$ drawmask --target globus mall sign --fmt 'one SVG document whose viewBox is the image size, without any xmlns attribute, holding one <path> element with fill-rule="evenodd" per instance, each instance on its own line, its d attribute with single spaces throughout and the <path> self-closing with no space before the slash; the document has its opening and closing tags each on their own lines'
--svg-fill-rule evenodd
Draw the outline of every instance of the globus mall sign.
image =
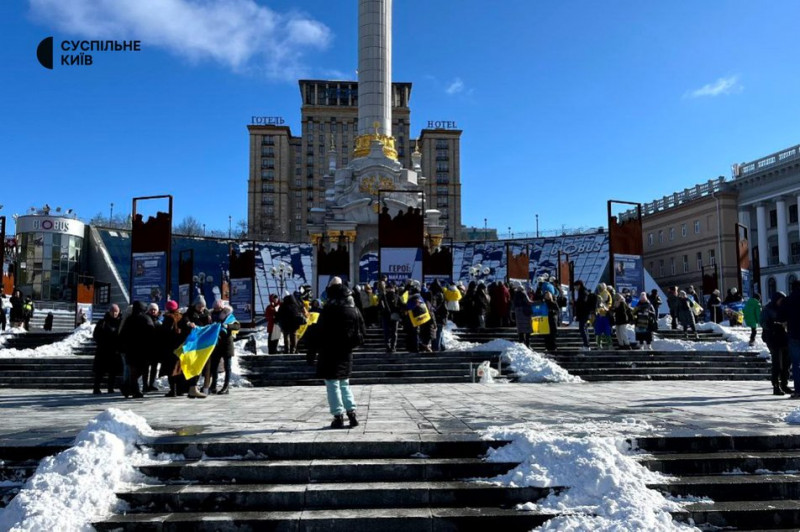
<svg viewBox="0 0 800 532">
<path fill-rule="evenodd" d="M 27 216 L 19 216 L 16 221 L 16 234 L 31 233 L 55 233 L 75 236 L 84 238 L 85 224 L 73 218 L 45 216 L 39 215 L 31 215 Z"/>
</svg>

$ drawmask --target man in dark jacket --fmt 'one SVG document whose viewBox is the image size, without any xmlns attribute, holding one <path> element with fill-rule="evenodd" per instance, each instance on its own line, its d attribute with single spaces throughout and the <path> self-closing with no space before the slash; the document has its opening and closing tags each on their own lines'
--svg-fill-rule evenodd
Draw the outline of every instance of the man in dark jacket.
<svg viewBox="0 0 800 532">
<path fill-rule="evenodd" d="M 594 308 L 589 302 L 587 289 L 582 281 L 579 280 L 574 283 L 578 288 L 574 306 L 576 318 L 583 345 L 582 350 L 589 350 L 590 346 L 587 332 L 586 331 L 586 325 Z"/>
<path fill-rule="evenodd" d="M 344 424 L 344 414 L 347 413 L 350 428 L 357 426 L 356 407 L 349 383 L 353 363 L 352 350 L 362 344 L 366 333 L 364 320 L 356 307 L 350 290 L 344 287 L 339 277 L 333 277 L 327 289 L 328 301 L 322 310 L 317 325 L 319 342 L 318 349 L 317 376 L 325 380 L 330 411 L 334 417 L 330 428 L 342 428 Z"/>
<path fill-rule="evenodd" d="M 150 352 L 156 349 L 156 332 L 155 323 L 146 311 L 147 307 L 144 302 L 134 301 L 131 315 L 125 320 L 120 333 L 120 350 L 125 353 L 125 363 L 128 367 L 128 382 L 124 384 L 123 393 L 124 397 L 142 398 L 143 394 L 139 387 L 138 380 L 145 372 L 148 365 Z M 147 377 L 145 376 L 145 387 Z"/>
<path fill-rule="evenodd" d="M 794 399 L 800 398 L 800 281 L 796 280 L 791 287 L 791 293 L 786 299 L 783 305 L 783 310 L 781 314 L 787 326 L 788 344 L 788 351 L 792 366 L 792 374 L 795 386 L 795 390 L 791 397 Z"/>
<path fill-rule="evenodd" d="M 189 308 L 179 324 L 181 330 L 205 326 L 211 324 L 211 317 L 206 305 L 205 298 L 201 295 L 197 295 L 191 308 Z M 189 398 L 205 398 L 208 396 L 198 389 L 199 376 L 195 376 L 187 380 L 188 394 Z M 207 374 L 204 370 L 205 377 L 204 382 L 210 382 L 210 370 Z"/>
<path fill-rule="evenodd" d="M 93 394 L 102 394 L 100 387 L 102 378 L 107 372 L 108 376 L 108 393 L 112 393 L 114 389 L 114 382 L 121 369 L 121 360 L 119 352 L 119 335 L 122 319 L 118 305 L 112 304 L 108 311 L 95 327 L 93 337 L 97 345 L 93 362 L 94 380 Z"/>
<path fill-rule="evenodd" d="M 393 282 L 384 282 L 379 287 L 379 296 L 378 305 L 384 336 L 385 347 L 387 353 L 393 353 L 396 348 L 398 333 L 398 325 L 402 319 L 400 305 L 400 301 Z"/>
<path fill-rule="evenodd" d="M 770 301 L 762 310 L 761 318 L 762 332 L 762 338 L 769 349 L 772 361 L 772 382 L 774 395 L 784 395 L 793 391 L 787 386 L 790 369 L 790 360 L 788 352 L 788 341 L 786 325 L 783 321 L 782 311 L 786 301 L 786 295 L 782 292 L 775 292 Z"/>
<path fill-rule="evenodd" d="M 673 286 L 669 288 L 667 295 L 667 302 L 671 319 L 671 330 L 677 330 L 679 321 L 678 316 L 678 312 L 680 300 L 679 299 L 679 291 L 677 286 Z"/>
</svg>

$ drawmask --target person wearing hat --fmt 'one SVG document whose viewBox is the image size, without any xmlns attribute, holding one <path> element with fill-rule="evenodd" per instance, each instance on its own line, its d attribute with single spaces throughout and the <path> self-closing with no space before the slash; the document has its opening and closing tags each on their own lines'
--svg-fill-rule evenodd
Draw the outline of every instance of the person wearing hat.
<svg viewBox="0 0 800 532">
<path fill-rule="evenodd" d="M 155 385 L 155 381 L 158 374 L 158 369 L 160 357 L 157 349 L 152 349 L 147 355 L 148 367 L 143 376 L 146 381 L 143 387 L 143 392 L 153 392 L 159 390 Z M 156 336 L 158 336 L 158 330 L 161 326 L 160 310 L 157 304 L 153 302 L 148 304 L 147 311 L 147 315 L 153 322 L 156 332 Z"/>
<path fill-rule="evenodd" d="M 206 307 L 206 303 L 205 298 L 201 295 L 197 295 L 193 302 L 192 306 L 184 316 L 180 326 L 181 330 L 185 327 L 189 329 L 209 325 L 211 321 L 210 313 Z M 197 386 L 199 379 L 198 375 L 187 380 L 188 392 L 188 397 L 193 398 L 207 398 L 206 394 L 198 390 Z"/>
<path fill-rule="evenodd" d="M 721 323 L 723 318 L 722 307 L 722 302 L 720 296 L 720 291 L 716 288 L 709 297 L 707 304 L 707 306 L 710 311 L 710 315 L 712 323 Z"/>
<path fill-rule="evenodd" d="M 516 280 L 512 280 L 510 284 L 512 291 L 511 299 L 519 342 L 524 344 L 525 346 L 530 347 L 530 337 L 532 333 L 532 302 L 526 293 L 522 283 Z"/>
<path fill-rule="evenodd" d="M 183 320 L 183 315 L 179 310 L 177 302 L 169 299 L 166 304 L 166 311 L 163 316 L 163 321 L 159 331 L 159 350 L 161 367 L 160 376 L 166 376 L 169 384 L 169 390 L 165 397 L 175 397 L 179 395 L 185 395 L 187 390 L 186 380 L 181 370 L 180 360 L 174 352 L 185 340 L 189 333 L 189 327 L 181 327 Z"/>
<path fill-rule="evenodd" d="M 678 295 L 679 299 L 678 306 L 678 317 L 684 333 L 684 337 L 688 337 L 688 330 L 691 329 L 694 334 L 694 339 L 698 338 L 695 322 L 695 315 L 694 315 L 692 302 L 688 297 L 685 291 L 681 290 Z"/>
<path fill-rule="evenodd" d="M 278 345 L 280 336 L 279 331 L 275 332 L 275 326 L 277 322 L 277 314 L 280 303 L 279 297 L 275 294 L 269 294 L 269 303 L 265 310 L 265 317 L 267 322 L 268 342 L 268 354 L 277 354 L 278 350 Z"/>
<path fill-rule="evenodd" d="M 318 353 L 317 366 L 317 376 L 325 380 L 328 403 L 333 419 L 330 428 L 344 428 L 344 414 L 349 418 L 349 427 L 353 428 L 359 425 L 356 415 L 356 405 L 349 384 L 353 363 L 352 351 L 364 342 L 366 330 L 363 318 L 356 307 L 350 290 L 343 286 L 340 278 L 335 276 L 331 280 L 327 288 L 328 301 L 320 314 L 317 326 L 319 330 L 315 336 L 321 340 L 315 348 Z"/>
<path fill-rule="evenodd" d="M 135 301 L 132 306 L 131 315 L 125 319 L 120 332 L 120 349 L 124 354 L 124 362 L 128 369 L 127 373 L 128 377 L 123 386 L 122 392 L 126 399 L 130 396 L 134 398 L 142 398 L 143 394 L 139 387 L 138 381 L 139 377 L 143 377 L 145 387 L 147 378 L 148 356 L 155 344 L 156 336 L 156 330 L 154 322 L 147 312 L 147 305 L 141 301 Z"/>
<path fill-rule="evenodd" d="M 234 331 L 240 330 L 240 325 L 238 321 L 232 321 L 228 322 L 228 317 L 232 314 L 233 310 L 230 306 L 224 305 L 221 300 L 216 300 L 211 314 L 212 322 L 221 324 L 218 340 L 210 359 L 211 381 L 209 388 L 210 393 L 223 395 L 229 393 L 229 388 L 232 369 L 232 358 L 234 355 Z M 224 383 L 221 389 L 217 390 L 218 369 L 221 359 L 224 364 Z"/>
</svg>

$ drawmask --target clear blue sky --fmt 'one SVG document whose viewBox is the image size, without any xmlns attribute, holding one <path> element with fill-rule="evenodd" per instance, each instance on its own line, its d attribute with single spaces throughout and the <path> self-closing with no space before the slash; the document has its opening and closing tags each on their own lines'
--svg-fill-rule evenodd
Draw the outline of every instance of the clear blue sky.
<svg viewBox="0 0 800 532">
<path fill-rule="evenodd" d="M 394 0 L 394 80 L 412 82 L 412 129 L 415 136 L 429 119 L 455 120 L 462 129 L 462 207 L 464 224 L 482 226 L 484 218 L 501 232 L 531 230 L 538 212 L 542 229 L 605 225 L 605 201 L 610 198 L 644 202 L 730 172 L 730 163 L 748 161 L 800 142 L 800 70 L 796 66 L 800 1 L 576 1 Z M 300 102 L 297 78 L 355 78 L 357 1 L 175 0 L 15 0 L 0 3 L 0 60 L 3 66 L 0 88 L 0 214 L 11 215 L 45 203 L 74 208 L 85 220 L 115 204 L 115 213 L 129 212 L 131 196 L 173 193 L 177 220 L 191 214 L 215 229 L 227 229 L 228 221 L 246 218 L 248 139 L 246 127 L 252 115 L 283 115 L 297 134 Z M 57 45 L 64 39 L 140 39 L 142 52 L 95 53 L 93 66 L 42 68 L 34 57 L 39 40 L 52 34 Z"/>
</svg>

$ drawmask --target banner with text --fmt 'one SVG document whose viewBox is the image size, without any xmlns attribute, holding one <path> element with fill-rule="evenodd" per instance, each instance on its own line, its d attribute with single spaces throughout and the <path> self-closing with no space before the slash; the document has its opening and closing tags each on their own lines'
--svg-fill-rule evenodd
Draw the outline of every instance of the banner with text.
<svg viewBox="0 0 800 532">
<path fill-rule="evenodd" d="M 240 323 L 252 323 L 254 319 L 252 302 L 253 302 L 253 278 L 239 278 L 230 280 L 230 303 L 235 315 Z"/>
<path fill-rule="evenodd" d="M 158 304 L 159 308 L 163 308 L 165 304 L 166 266 L 166 252 L 133 253 L 133 267 L 132 300 Z"/>
<path fill-rule="evenodd" d="M 644 290 L 644 282 L 643 261 L 641 255 L 613 254 L 615 273 L 614 277 L 615 281 L 615 289 L 620 292 L 627 288 L 633 295 L 637 296 Z"/>
<path fill-rule="evenodd" d="M 388 280 L 392 280 L 396 282 L 405 282 L 408 278 L 422 281 L 422 262 L 423 248 L 388 248 L 384 247 L 380 249 L 380 274 L 387 276 Z"/>
</svg>

